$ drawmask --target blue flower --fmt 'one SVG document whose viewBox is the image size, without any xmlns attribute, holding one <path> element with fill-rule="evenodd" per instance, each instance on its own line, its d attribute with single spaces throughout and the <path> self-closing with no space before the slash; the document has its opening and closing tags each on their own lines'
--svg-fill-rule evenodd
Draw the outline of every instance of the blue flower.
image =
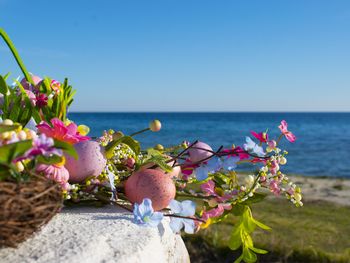
<svg viewBox="0 0 350 263">
<path fill-rule="evenodd" d="M 199 167 L 195 169 L 195 175 L 197 179 L 197 180 L 201 181 L 206 179 L 207 178 L 209 173 L 214 173 L 218 171 L 222 168 L 222 163 L 220 158 L 214 157 L 215 158 L 211 158 L 206 164 L 203 164 Z"/>
<path fill-rule="evenodd" d="M 243 145 L 244 149 L 249 152 L 252 153 L 253 153 L 258 156 L 261 157 L 265 156 L 265 153 L 262 147 L 255 143 L 250 137 L 246 137 L 246 144 Z"/>
<path fill-rule="evenodd" d="M 169 205 L 170 208 L 174 215 L 182 216 L 185 217 L 189 217 L 194 216 L 195 212 L 196 205 L 193 201 L 187 200 L 181 202 L 175 201 L 177 200 L 172 200 Z M 179 233 L 182 228 L 184 228 L 184 231 L 189 234 L 193 234 L 194 233 L 195 225 L 194 220 L 190 219 L 181 218 L 175 217 L 171 217 L 170 226 L 170 227 L 174 233 Z"/>
<path fill-rule="evenodd" d="M 241 159 L 240 158 L 236 156 L 234 157 L 230 157 L 229 156 L 225 157 L 222 161 L 222 168 L 229 171 L 233 171 L 237 166 L 237 162 Z"/>
<path fill-rule="evenodd" d="M 157 227 L 160 222 L 161 222 L 163 218 L 163 214 L 159 212 L 154 212 L 152 205 L 152 201 L 150 199 L 146 198 L 142 200 L 144 201 L 140 204 L 135 203 L 133 212 L 134 216 L 134 221 L 138 224 L 144 225 L 146 226 Z"/>
</svg>

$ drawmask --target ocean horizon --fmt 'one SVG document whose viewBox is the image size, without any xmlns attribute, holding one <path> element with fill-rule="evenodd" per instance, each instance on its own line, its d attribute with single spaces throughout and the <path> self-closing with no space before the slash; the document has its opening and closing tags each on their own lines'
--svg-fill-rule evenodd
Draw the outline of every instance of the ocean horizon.
<svg viewBox="0 0 350 263">
<path fill-rule="evenodd" d="M 284 118 L 289 124 L 289 128 L 297 137 L 297 141 L 293 144 L 285 140 L 281 143 L 281 147 L 289 152 L 287 165 L 283 167 L 283 172 L 311 176 L 350 177 L 350 167 L 347 162 L 350 158 L 350 112 L 172 112 L 75 112 L 69 113 L 69 118 L 79 124 L 85 124 L 91 128 L 90 136 L 100 136 L 104 130 L 112 129 L 121 131 L 127 135 L 147 127 L 150 120 L 159 119 L 162 123 L 162 130 L 157 133 L 147 132 L 134 137 L 141 142 L 144 148 L 152 147 L 159 143 L 165 146 L 178 144 L 185 140 L 190 141 L 199 140 L 207 143 L 214 148 L 222 146 L 227 147 L 244 144 L 246 136 L 250 136 L 251 131 L 261 132 L 268 129 L 271 138 L 278 136 L 279 129 L 277 127 Z"/>
</svg>

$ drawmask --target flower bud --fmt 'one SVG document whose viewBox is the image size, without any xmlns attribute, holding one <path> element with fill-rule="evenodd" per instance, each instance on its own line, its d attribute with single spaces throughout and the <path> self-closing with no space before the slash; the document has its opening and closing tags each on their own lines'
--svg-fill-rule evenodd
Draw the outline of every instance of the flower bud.
<svg viewBox="0 0 350 263">
<path fill-rule="evenodd" d="M 161 122 L 158 120 L 152 120 L 154 121 L 150 122 L 149 126 L 150 130 L 154 132 L 158 132 L 161 128 Z"/>
<path fill-rule="evenodd" d="M 272 149 L 274 149 L 277 145 L 276 141 L 274 140 L 272 140 L 268 142 L 268 146 Z"/>
<path fill-rule="evenodd" d="M 14 124 L 12 120 L 8 119 L 6 119 L 1 123 L 4 125 L 13 125 Z"/>
<path fill-rule="evenodd" d="M 164 149 L 163 145 L 160 144 L 156 144 L 158 145 L 155 145 L 154 149 L 159 151 L 163 151 Z"/>
<path fill-rule="evenodd" d="M 16 162 L 15 165 L 17 172 L 22 172 L 24 170 L 24 166 L 23 166 L 22 162 Z"/>
<path fill-rule="evenodd" d="M 22 130 L 18 132 L 17 135 L 20 140 L 25 140 L 27 137 L 27 135 L 25 131 Z"/>
<path fill-rule="evenodd" d="M 294 198 L 296 202 L 300 202 L 302 198 L 302 195 L 299 193 L 295 193 L 294 196 Z"/>
<path fill-rule="evenodd" d="M 133 168 L 135 164 L 135 159 L 130 157 L 130 159 L 129 157 L 126 161 L 126 166 L 130 168 Z"/>
<path fill-rule="evenodd" d="M 287 159 L 286 158 L 282 156 L 282 158 L 281 156 L 279 162 L 281 165 L 285 165 L 287 163 Z"/>
</svg>

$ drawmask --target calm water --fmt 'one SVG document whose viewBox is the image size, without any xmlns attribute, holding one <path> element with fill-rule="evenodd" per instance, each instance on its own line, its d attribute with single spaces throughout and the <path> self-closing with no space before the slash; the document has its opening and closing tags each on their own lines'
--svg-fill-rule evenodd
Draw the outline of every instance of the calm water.
<svg viewBox="0 0 350 263">
<path fill-rule="evenodd" d="M 297 141 L 293 144 L 286 142 L 282 144 L 289 152 L 288 165 L 283 168 L 287 172 L 308 175 L 350 177 L 350 113 L 71 113 L 70 118 L 78 123 L 84 123 L 91 128 L 91 136 L 100 136 L 101 132 L 110 128 L 123 131 L 126 135 L 147 127 L 150 120 L 157 119 L 161 120 L 163 126 L 161 131 L 157 133 L 148 132 L 137 136 L 137 139 L 143 143 L 144 147 L 150 147 L 158 143 L 167 146 L 180 143 L 184 140 L 192 141 L 197 139 L 205 142 L 214 147 L 236 145 L 243 145 L 246 136 L 251 130 L 264 131 L 268 127 L 270 135 L 277 135 L 279 122 L 284 118 L 289 124 L 289 128 L 297 135 Z"/>
</svg>

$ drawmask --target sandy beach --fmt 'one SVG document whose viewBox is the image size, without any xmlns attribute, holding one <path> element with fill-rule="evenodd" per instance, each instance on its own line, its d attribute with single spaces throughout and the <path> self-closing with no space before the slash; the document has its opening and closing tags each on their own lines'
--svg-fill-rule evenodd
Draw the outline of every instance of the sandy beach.
<svg viewBox="0 0 350 263">
<path fill-rule="evenodd" d="M 294 176 L 289 176 L 292 180 L 294 182 L 302 188 L 303 197 L 304 201 L 315 201 L 319 200 L 331 202 L 342 205 L 350 206 L 350 180 L 342 178 L 326 178 L 316 177 Z"/>
</svg>

